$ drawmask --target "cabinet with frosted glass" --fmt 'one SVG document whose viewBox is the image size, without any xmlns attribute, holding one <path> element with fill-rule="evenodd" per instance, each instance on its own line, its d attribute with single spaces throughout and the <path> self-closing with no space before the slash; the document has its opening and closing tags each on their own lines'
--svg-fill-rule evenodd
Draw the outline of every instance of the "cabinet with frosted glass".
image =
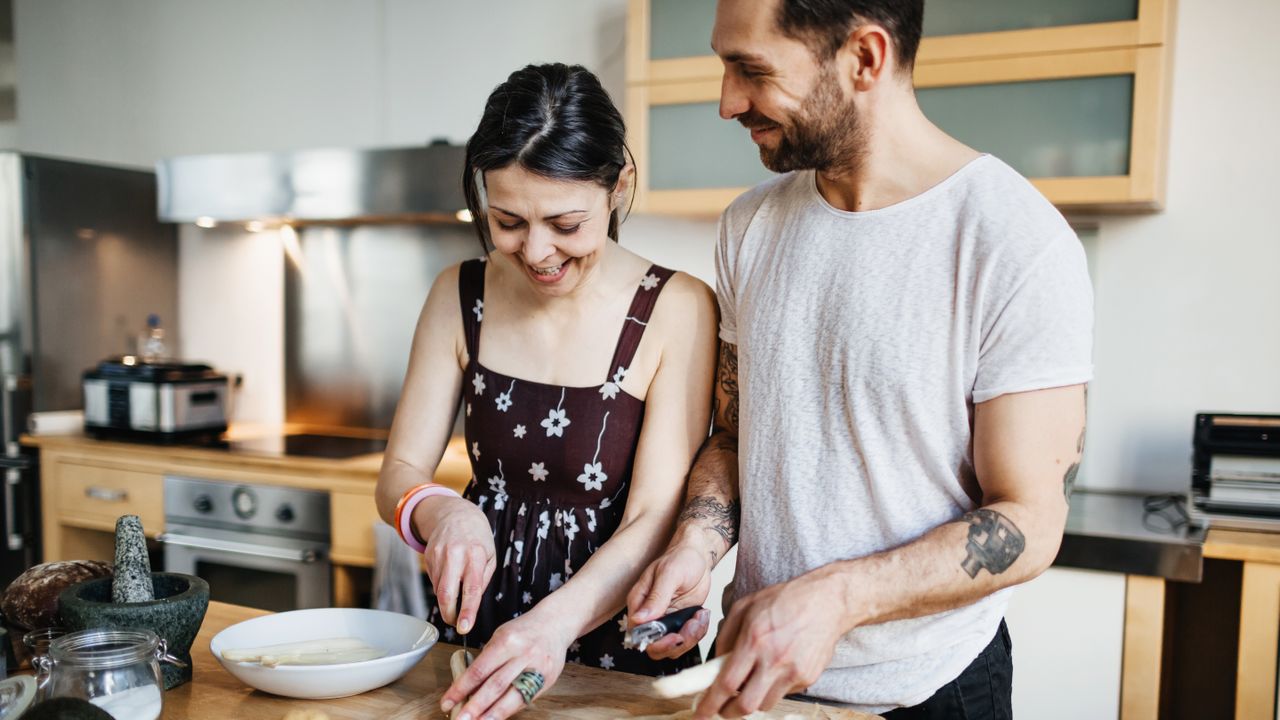
<svg viewBox="0 0 1280 720">
<path fill-rule="evenodd" d="M 1061 209 L 1110 212 L 1159 210 L 1163 204 L 1174 0 L 930 0 L 926 5 L 924 36 L 913 77 L 922 109 L 938 126 L 967 144 L 1000 157 L 1022 173 Z M 747 133 L 737 124 L 719 119 L 717 111 L 722 66 L 709 47 L 715 0 L 631 0 L 628 23 L 626 111 L 640 178 L 636 209 L 667 214 L 715 215 L 745 189 L 769 177 Z"/>
</svg>

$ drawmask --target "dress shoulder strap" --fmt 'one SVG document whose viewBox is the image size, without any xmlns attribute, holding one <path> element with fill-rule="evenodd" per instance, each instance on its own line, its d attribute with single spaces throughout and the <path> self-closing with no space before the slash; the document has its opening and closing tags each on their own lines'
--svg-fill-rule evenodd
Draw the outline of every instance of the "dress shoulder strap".
<svg viewBox="0 0 1280 720">
<path fill-rule="evenodd" d="M 473 259 L 461 263 L 459 275 L 459 290 L 460 306 L 463 317 L 466 347 L 469 358 L 474 362 L 478 359 L 480 343 L 480 329 L 483 318 L 485 273 L 487 262 L 483 259 Z"/>
<path fill-rule="evenodd" d="M 626 371 L 630 367 L 660 293 L 675 271 L 652 264 L 645 276 L 641 279 L 626 317 L 610 367 L 611 373 L 609 381 L 620 382 Z"/>
</svg>

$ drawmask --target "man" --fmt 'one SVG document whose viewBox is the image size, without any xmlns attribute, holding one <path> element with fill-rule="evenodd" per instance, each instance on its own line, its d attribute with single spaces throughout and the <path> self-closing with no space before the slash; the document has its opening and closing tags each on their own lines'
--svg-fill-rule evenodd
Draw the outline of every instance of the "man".
<svg viewBox="0 0 1280 720">
<path fill-rule="evenodd" d="M 1091 378 L 1092 297 L 1081 245 L 1063 218 L 1029 183 L 1001 161 L 966 147 L 931 124 L 917 106 L 910 74 L 921 33 L 923 0 L 719 0 L 712 43 L 724 66 L 720 114 L 749 128 L 766 167 L 784 174 L 739 197 L 722 216 L 716 259 L 722 320 L 715 428 L 690 474 L 687 502 L 668 550 L 647 569 L 628 599 L 633 624 L 706 602 L 712 567 L 736 542 L 740 551 L 716 654 L 730 656 L 696 708 L 697 718 L 743 716 L 794 692 L 890 717 L 1010 717 L 1011 645 L 1003 620 L 1011 586 L 1032 579 L 1051 564 L 1060 542 L 1084 439 L 1085 385 Z M 706 633 L 708 618 L 704 611 L 648 650 L 656 657 L 681 654 Z"/>
</svg>

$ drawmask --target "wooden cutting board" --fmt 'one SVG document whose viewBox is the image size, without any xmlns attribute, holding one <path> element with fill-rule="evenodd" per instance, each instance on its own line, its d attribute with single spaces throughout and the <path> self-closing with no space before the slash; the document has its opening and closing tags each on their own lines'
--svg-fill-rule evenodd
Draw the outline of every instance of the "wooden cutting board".
<svg viewBox="0 0 1280 720">
<path fill-rule="evenodd" d="M 331 720 L 411 720 L 444 718 L 439 709 L 439 699 L 451 681 L 448 659 L 457 646 L 437 644 L 412 671 L 395 683 L 357 696 L 332 700 L 308 701 L 277 697 L 246 687 L 220 667 L 209 651 L 210 638 L 225 627 L 262 614 L 261 611 L 212 601 L 193 650 L 194 680 L 165 694 L 162 718 L 176 720 L 281 720 L 289 710 L 304 709 L 325 712 Z M 517 716 L 522 720 L 551 720 L 555 718 L 576 718 L 582 720 L 610 720 L 676 712 L 688 709 L 689 699 L 665 700 L 654 696 L 647 677 L 568 664 L 557 684 L 531 708 Z M 797 713 L 807 718 L 815 706 L 785 700 L 771 712 L 757 717 L 780 720 L 790 713 Z M 877 716 L 822 707 L 818 717 L 834 720 L 870 720 Z"/>
</svg>

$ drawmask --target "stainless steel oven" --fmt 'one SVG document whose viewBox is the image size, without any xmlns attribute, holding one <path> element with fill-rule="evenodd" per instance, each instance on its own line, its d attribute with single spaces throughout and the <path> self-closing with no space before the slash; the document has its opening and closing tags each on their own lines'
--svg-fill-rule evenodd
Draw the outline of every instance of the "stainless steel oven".
<svg viewBox="0 0 1280 720">
<path fill-rule="evenodd" d="M 168 476 L 164 478 L 165 531 L 161 536 L 166 570 L 196 575 L 210 583 L 211 599 L 275 611 L 329 606 L 331 602 L 330 507 L 328 492 L 273 486 L 243 484 L 221 480 Z"/>
</svg>

